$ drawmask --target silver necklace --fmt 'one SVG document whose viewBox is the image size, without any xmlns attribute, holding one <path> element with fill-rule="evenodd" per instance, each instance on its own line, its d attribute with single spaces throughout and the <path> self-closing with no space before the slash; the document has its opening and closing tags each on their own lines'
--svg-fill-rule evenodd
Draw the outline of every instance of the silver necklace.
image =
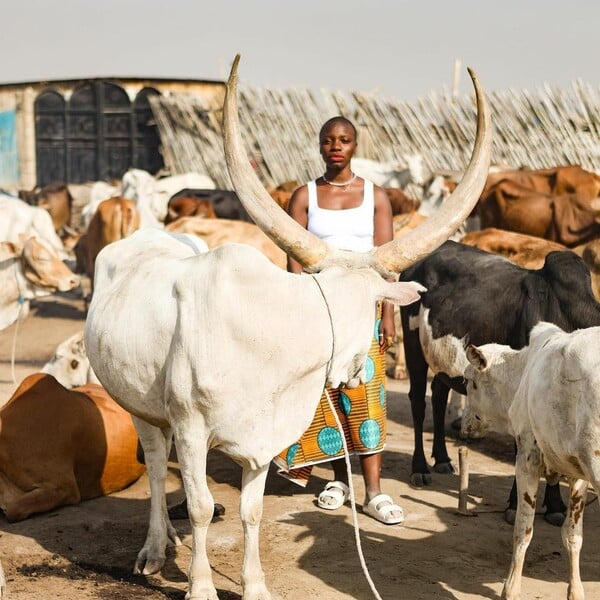
<svg viewBox="0 0 600 600">
<path fill-rule="evenodd" d="M 353 174 L 351 178 L 348 180 L 344 182 L 334 182 L 329 180 L 324 176 L 326 175 L 322 175 L 322 179 L 329 185 L 336 187 L 341 187 L 345 188 L 344 191 L 346 191 L 349 187 L 355 180 L 357 176 L 356 174 Z"/>
</svg>

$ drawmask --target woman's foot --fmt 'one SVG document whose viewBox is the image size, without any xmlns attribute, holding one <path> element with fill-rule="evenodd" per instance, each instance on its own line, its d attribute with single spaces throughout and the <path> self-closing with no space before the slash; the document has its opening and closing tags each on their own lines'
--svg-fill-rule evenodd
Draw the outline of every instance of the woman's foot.
<svg viewBox="0 0 600 600">
<path fill-rule="evenodd" d="M 317 504 L 320 508 L 327 510 L 335 510 L 344 505 L 349 498 L 350 489 L 343 481 L 333 481 L 328 483 L 318 497 Z"/>
<path fill-rule="evenodd" d="M 363 512 L 383 523 L 389 525 L 401 523 L 404 521 L 404 516 L 402 508 L 394 502 L 392 498 L 388 495 L 380 493 L 367 502 L 363 506 Z"/>
</svg>

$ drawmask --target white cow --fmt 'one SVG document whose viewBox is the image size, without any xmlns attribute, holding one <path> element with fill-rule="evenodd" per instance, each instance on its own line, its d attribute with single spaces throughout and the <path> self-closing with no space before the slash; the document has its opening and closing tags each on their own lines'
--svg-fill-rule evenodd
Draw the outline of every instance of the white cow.
<svg viewBox="0 0 600 600">
<path fill-rule="evenodd" d="M 365 378 L 365 363 L 374 324 L 373 305 L 378 298 L 399 304 L 416 300 L 420 286 L 387 281 L 381 276 L 400 271 L 447 238 L 472 208 L 484 184 L 491 147 L 491 133 L 485 102 L 479 90 L 478 141 L 463 183 L 442 210 L 406 240 L 397 240 L 364 254 L 332 250 L 278 207 L 258 180 L 242 148 L 236 105 L 237 58 L 232 68 L 225 105 L 225 152 L 235 190 L 256 224 L 312 274 L 290 274 L 272 264 L 256 248 L 232 243 L 198 255 L 165 232 L 144 229 L 102 250 L 97 259 L 95 292 L 85 327 L 85 343 L 92 368 L 110 395 L 133 414 L 144 451 L 151 485 L 151 513 L 147 538 L 136 560 L 135 572 L 154 573 L 164 564 L 167 541 L 179 541 L 167 515 L 164 487 L 171 436 L 174 431 L 192 527 L 193 549 L 189 572 L 188 600 L 217 600 L 206 551 L 206 534 L 214 509 L 206 478 L 206 459 L 209 448 L 219 448 L 243 467 L 240 511 L 245 533 L 245 553 L 241 576 L 244 600 L 270 600 L 259 557 L 258 542 L 264 486 L 271 458 L 299 438 L 312 420 L 324 385 L 353 387 Z"/>
<path fill-rule="evenodd" d="M 69 255 L 66 251 L 62 242 L 55 230 L 51 217 L 47 210 L 35 206 L 31 206 L 19 199 L 0 193 L 0 242 L 8 242 L 19 243 L 22 235 L 35 236 L 39 239 L 44 240 L 56 251 L 61 259 L 68 259 Z"/>
<path fill-rule="evenodd" d="M 63 387 L 69 389 L 91 383 L 100 384 L 93 370 L 90 365 L 85 348 L 83 330 L 66 339 L 58 345 L 52 358 L 42 367 L 41 372 L 52 375 Z"/>
<path fill-rule="evenodd" d="M 408 184 L 413 183 L 422 186 L 425 180 L 423 161 L 422 155 L 418 154 L 406 154 L 403 157 L 406 164 L 395 162 L 379 162 L 369 159 L 356 157 L 352 159 L 351 164 L 353 172 L 359 176 L 370 180 L 382 187 L 388 187 L 405 188 Z"/>
<path fill-rule="evenodd" d="M 85 347 L 83 330 L 74 334 L 59 344 L 50 360 L 42 367 L 41 372 L 52 375 L 63 387 L 70 389 L 91 383 L 100 384 L 90 364 Z M 203 240 L 194 235 L 172 233 L 173 238 L 184 244 L 188 244 L 192 254 L 207 252 L 209 248 Z"/>
<path fill-rule="evenodd" d="M 579 330 L 568 334 L 553 324 L 542 322 L 532 329 L 529 346 L 517 351 L 505 346 L 493 344 L 468 348 L 467 354 L 470 364 L 464 372 L 468 382 L 467 406 L 463 419 L 463 429 L 467 432 L 481 432 L 490 428 L 513 435 L 517 443 L 516 475 L 518 494 L 517 514 L 514 528 L 512 561 L 502 597 L 508 600 L 519 599 L 523 565 L 532 534 L 539 478 L 544 476 L 556 482 L 560 475 L 567 477 L 570 487 L 570 503 L 562 531 L 562 538 L 570 560 L 569 600 L 583 600 L 584 592 L 579 573 L 579 557 L 583 539 L 582 526 L 588 481 L 600 491 L 600 362 L 597 350 L 600 344 L 600 326 Z"/>
<path fill-rule="evenodd" d="M 60 260 L 55 251 L 46 241 L 32 237 L 17 244 L 6 242 L 0 242 L 0 330 L 6 328 L 18 319 L 24 319 L 29 311 L 30 300 L 49 295 L 56 291 L 68 291 L 77 287 L 80 282 L 80 278 L 71 272 L 64 263 Z"/>
<path fill-rule="evenodd" d="M 168 200 L 177 192 L 186 188 L 209 189 L 215 189 L 215 184 L 208 176 L 197 173 L 186 173 L 158 179 L 146 171 L 139 169 L 129 169 L 122 178 L 121 193 L 124 197 L 135 200 L 141 215 L 141 226 L 146 227 L 150 226 L 161 227 L 167 214 Z"/>
</svg>

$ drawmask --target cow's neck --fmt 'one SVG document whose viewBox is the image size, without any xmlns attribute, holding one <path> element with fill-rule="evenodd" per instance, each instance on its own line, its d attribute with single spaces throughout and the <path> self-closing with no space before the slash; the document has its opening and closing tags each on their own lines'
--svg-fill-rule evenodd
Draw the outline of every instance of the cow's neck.
<svg viewBox="0 0 600 600">
<path fill-rule="evenodd" d="M 0 261 L 0 330 L 6 328 L 19 318 L 23 318 L 27 315 L 29 308 L 29 302 L 32 298 L 48 295 L 49 292 L 33 286 L 24 276 L 20 257 L 17 255 L 12 256 Z"/>
</svg>

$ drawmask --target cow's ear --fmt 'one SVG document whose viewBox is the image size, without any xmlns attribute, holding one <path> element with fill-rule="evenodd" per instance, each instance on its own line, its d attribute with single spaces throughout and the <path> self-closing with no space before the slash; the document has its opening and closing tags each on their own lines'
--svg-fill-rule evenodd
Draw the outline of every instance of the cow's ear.
<svg viewBox="0 0 600 600">
<path fill-rule="evenodd" d="M 472 365 L 478 370 L 480 371 L 484 370 L 487 366 L 487 361 L 482 351 L 474 345 L 471 344 L 467 347 L 466 352 L 467 358 Z"/>
<path fill-rule="evenodd" d="M 399 282 L 387 283 L 385 286 L 385 292 L 380 299 L 384 299 L 396 305 L 402 306 L 411 304 L 420 299 L 420 294 L 426 291 L 426 288 L 417 282 L 412 281 L 408 282 Z"/>
</svg>

